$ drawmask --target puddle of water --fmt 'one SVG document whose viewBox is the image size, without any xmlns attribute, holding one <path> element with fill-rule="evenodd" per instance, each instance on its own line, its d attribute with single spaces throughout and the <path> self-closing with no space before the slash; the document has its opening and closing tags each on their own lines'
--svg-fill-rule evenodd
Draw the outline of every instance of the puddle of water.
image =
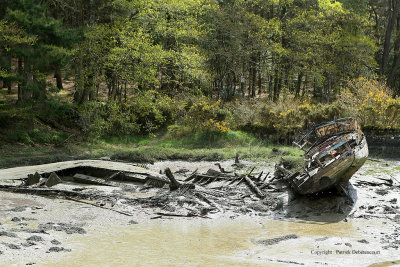
<svg viewBox="0 0 400 267">
<path fill-rule="evenodd" d="M 248 219 L 201 221 L 172 220 L 154 221 L 137 225 L 99 228 L 86 236 L 74 239 L 67 247 L 73 248 L 72 252 L 66 255 L 60 260 L 44 260 L 41 264 L 51 266 L 55 264 L 59 266 L 82 265 L 103 265 L 146 266 L 172 265 L 177 266 L 189 265 L 202 266 L 217 266 L 236 265 L 247 266 L 264 265 L 284 266 L 287 262 L 277 262 L 281 260 L 288 260 L 304 262 L 305 256 L 311 259 L 311 263 L 319 260 L 334 263 L 339 258 L 334 256 L 329 258 L 311 255 L 310 251 L 316 248 L 315 237 L 335 237 L 354 240 L 360 239 L 362 235 L 357 228 L 369 226 L 372 222 L 342 222 L 330 224 L 294 222 L 269 220 L 258 222 Z M 274 238 L 290 234 L 296 234 L 300 238 L 284 241 L 274 246 L 264 246 L 256 244 L 255 240 Z M 389 259 L 380 257 L 375 259 L 384 261 Z M 351 259 L 352 255 L 343 257 L 347 260 Z"/>
</svg>

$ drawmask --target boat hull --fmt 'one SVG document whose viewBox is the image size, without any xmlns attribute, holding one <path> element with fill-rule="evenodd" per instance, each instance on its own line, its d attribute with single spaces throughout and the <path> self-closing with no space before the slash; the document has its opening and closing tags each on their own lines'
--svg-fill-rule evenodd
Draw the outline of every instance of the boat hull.
<svg viewBox="0 0 400 267">
<path fill-rule="evenodd" d="M 351 122 L 353 129 L 346 128 L 347 132 L 327 137 L 323 136 L 316 142 L 312 146 L 305 154 L 305 158 L 308 163 L 304 167 L 304 172 L 292 174 L 291 172 L 279 166 L 279 170 L 284 179 L 289 183 L 295 192 L 302 195 L 312 194 L 334 188 L 336 188 L 345 193 L 345 189 L 351 177 L 360 169 L 367 159 L 369 153 L 366 138 L 362 133 L 357 122 L 351 119 L 346 119 L 346 122 Z M 332 121 L 328 125 L 332 132 Z M 322 126 L 317 130 L 321 131 Z M 342 124 L 344 119 L 339 122 Z"/>
</svg>

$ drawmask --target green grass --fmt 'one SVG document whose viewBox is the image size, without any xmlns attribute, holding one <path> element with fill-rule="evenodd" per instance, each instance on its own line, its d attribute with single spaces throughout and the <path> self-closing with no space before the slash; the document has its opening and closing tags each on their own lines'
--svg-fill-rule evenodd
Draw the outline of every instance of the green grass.
<svg viewBox="0 0 400 267">
<path fill-rule="evenodd" d="M 175 138 L 167 132 L 162 135 L 137 138 L 124 142 L 116 138 L 110 138 L 94 143 L 82 143 L 71 144 L 61 147 L 47 146 L 37 145 L 33 146 L 25 145 L 8 145 L 1 148 L 0 168 L 27 165 L 41 164 L 53 162 L 77 159 L 90 159 L 108 156 L 115 160 L 119 160 L 131 162 L 146 163 L 162 160 L 212 161 L 218 161 L 232 159 L 239 153 L 240 159 L 268 161 L 278 162 L 281 156 L 298 156 L 302 154 L 300 150 L 291 147 L 272 145 L 241 132 L 230 132 L 225 135 L 218 135 L 218 138 L 211 140 L 207 140 L 205 135 L 198 133 L 183 138 Z"/>
<path fill-rule="evenodd" d="M 241 159 L 256 160 L 275 160 L 283 156 L 299 157 L 303 152 L 296 148 L 282 146 L 272 145 L 265 140 L 260 140 L 249 134 L 239 131 L 230 131 L 225 133 L 205 132 L 192 132 L 184 134 L 169 130 L 169 131 L 158 136 L 146 137 L 140 140 L 137 140 L 129 146 L 122 146 L 115 143 L 112 144 L 108 143 L 112 147 L 109 151 L 113 151 L 112 159 L 136 162 L 152 162 L 160 160 L 214 161 L 232 159 L 238 152 Z"/>
<path fill-rule="evenodd" d="M 89 159 L 109 156 L 113 159 L 134 162 L 152 162 L 160 160 L 180 160 L 197 161 L 204 160 L 213 161 L 231 159 L 238 153 L 241 159 L 256 160 L 278 161 L 281 156 L 299 156 L 302 152 L 295 148 L 273 145 L 248 133 L 237 131 L 220 132 L 202 131 L 195 132 L 190 128 L 180 125 L 172 125 L 156 134 L 144 136 L 114 137 L 107 137 L 91 142 L 84 141 L 80 134 L 64 145 L 64 141 L 72 134 L 46 124 L 45 120 L 51 119 L 59 122 L 64 118 L 63 113 L 71 107 L 52 101 L 47 101 L 39 110 L 35 110 L 35 106 L 27 104 L 23 106 L 7 105 L 0 107 L 0 123 L 3 122 L 7 127 L 0 130 L 0 168 L 38 164 L 77 159 Z M 279 149 L 273 151 L 273 147 Z M 64 122 L 68 125 L 68 121 Z"/>
</svg>

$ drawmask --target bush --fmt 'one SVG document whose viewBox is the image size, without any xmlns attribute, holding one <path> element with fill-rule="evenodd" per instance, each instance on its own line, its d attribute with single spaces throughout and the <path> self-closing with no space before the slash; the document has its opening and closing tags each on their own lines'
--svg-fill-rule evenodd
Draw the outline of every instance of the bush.
<svg viewBox="0 0 400 267">
<path fill-rule="evenodd" d="M 224 108 L 220 100 L 216 101 L 211 100 L 205 97 L 201 97 L 189 101 L 185 108 L 186 112 L 182 121 L 183 124 L 191 127 L 193 131 L 199 131 L 222 132 L 227 132 L 230 130 L 229 126 L 232 114 L 228 109 Z"/>
<path fill-rule="evenodd" d="M 137 96 L 134 101 L 130 103 L 102 102 L 91 102 L 79 107 L 79 124 L 84 133 L 87 138 L 94 140 L 101 137 L 112 136 L 123 137 L 136 136 L 141 134 L 152 133 L 160 128 L 165 126 L 169 123 L 173 122 L 176 115 L 176 108 L 173 100 L 167 96 L 161 94 L 154 91 L 147 91 Z"/>
<path fill-rule="evenodd" d="M 343 91 L 338 100 L 339 104 L 344 107 L 346 115 L 355 117 L 360 121 L 361 125 L 368 127 L 373 127 L 382 129 L 393 128 L 400 128 L 400 98 L 392 98 L 393 94 L 392 90 L 382 83 L 375 80 L 369 80 L 365 78 L 360 78 L 353 81 L 349 82 L 347 87 Z"/>
</svg>

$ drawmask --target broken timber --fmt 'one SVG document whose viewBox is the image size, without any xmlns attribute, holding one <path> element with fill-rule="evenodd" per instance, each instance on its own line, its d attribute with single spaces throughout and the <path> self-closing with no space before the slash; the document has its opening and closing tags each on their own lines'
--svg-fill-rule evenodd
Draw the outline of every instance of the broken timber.
<svg viewBox="0 0 400 267">
<path fill-rule="evenodd" d="M 176 190 L 180 188 L 181 184 L 176 180 L 171 171 L 169 168 L 166 168 L 165 171 L 166 176 L 167 176 L 171 183 L 170 184 L 170 190 Z"/>
<path fill-rule="evenodd" d="M 248 176 L 244 176 L 244 178 L 247 184 L 254 193 L 256 193 L 256 195 L 260 198 L 265 198 L 265 195 L 255 184 Z"/>
</svg>

